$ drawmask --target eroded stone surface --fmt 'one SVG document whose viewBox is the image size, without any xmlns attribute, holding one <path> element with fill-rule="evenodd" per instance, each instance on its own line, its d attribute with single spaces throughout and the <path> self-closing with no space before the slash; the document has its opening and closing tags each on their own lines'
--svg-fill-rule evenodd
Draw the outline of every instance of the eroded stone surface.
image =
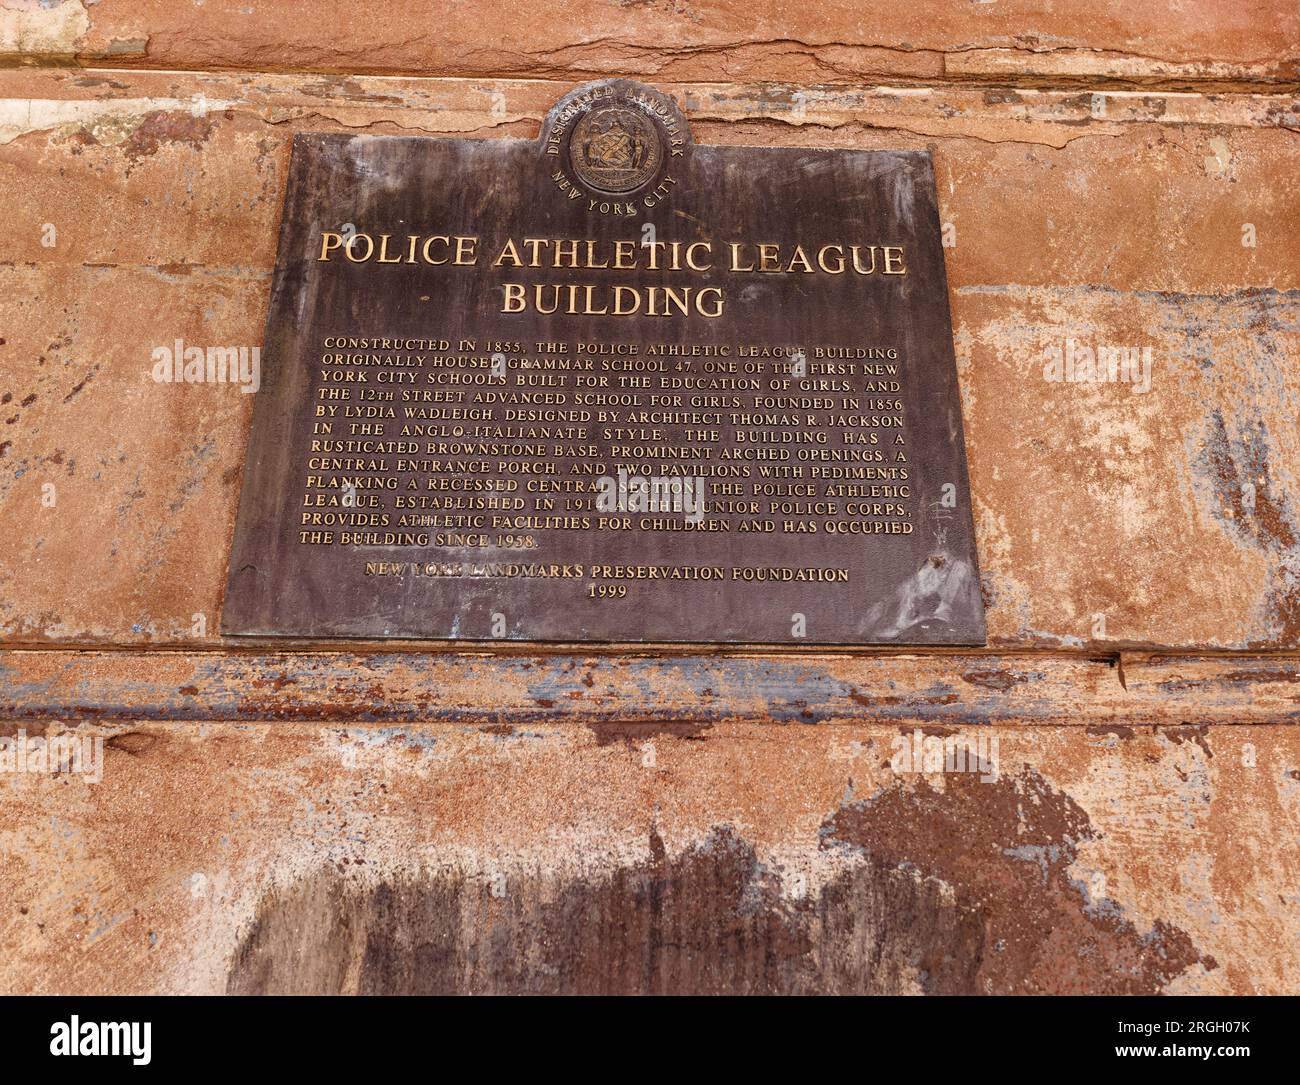
<svg viewBox="0 0 1300 1085">
<path fill-rule="evenodd" d="M 0 0 L 0 64 L 61 65 L 0 72 L 0 512 L 0 707 L 0 735 L 71 733 L 105 738 L 104 779 L 0 773 L 0 991 L 1125 991 L 1294 993 L 1300 968 L 1300 757 L 1296 655 L 1224 656 L 1220 648 L 1296 649 L 1297 302 L 1300 242 L 1294 4 L 1199 0 L 1172 14 L 1113 1 L 1081 9 L 1025 3 L 890 6 L 570 3 L 535 13 L 491 5 L 470 25 L 438 6 L 332 9 L 130 0 Z M 251 403 L 233 387 L 158 388 L 147 375 L 155 345 L 260 343 L 290 134 L 305 130 L 532 138 L 547 107 L 575 81 L 607 73 L 653 79 L 680 98 L 701 142 L 930 149 L 935 155 L 991 637 L 1022 656 L 640 658 L 478 653 L 232 653 L 214 638 Z M 1151 391 L 1044 380 L 1044 351 L 1067 342 L 1153 348 Z M 998 780 L 890 768 L 896 738 L 999 738 Z M 1116 655 L 1131 644 L 1214 649 L 1210 657 Z M 373 78 L 379 71 L 467 78 Z"/>
<path fill-rule="evenodd" d="M 407 0 L 364 10 L 340 0 L 252 5 L 222 0 L 181 8 L 164 0 L 119 0 L 91 5 L 80 0 L 6 0 L 0 10 L 13 29 L 0 40 L 14 57 L 53 56 L 183 69 L 226 68 L 547 77 L 577 81 L 610 74 L 673 80 L 712 78 L 721 70 L 734 79 L 844 84 L 880 77 L 934 79 L 942 76 L 1088 78 L 1170 82 L 1296 80 L 1300 26 L 1294 6 L 1282 0 L 1197 0 L 1174 9 L 1137 9 L 1121 0 L 1107 0 L 1086 6 L 1006 0 L 986 5 L 927 0 L 905 5 L 829 0 L 803 7 L 776 0 L 756 0 L 741 7 L 724 0 L 694 0 L 685 4 L 568 0 L 536 10 L 503 0 L 487 0 L 469 9 L 453 0 L 430 4 Z"/>
<path fill-rule="evenodd" d="M 812 94 L 802 106 L 758 88 L 676 87 L 705 140 L 932 149 L 950 246 L 946 249 L 991 640 L 998 645 L 1292 647 L 1300 642 L 1296 616 L 1297 294 L 1300 284 L 1300 221 L 1292 213 L 1300 170 L 1292 99 L 1113 95 L 1095 118 L 1087 95 L 968 91 Z M 559 86 L 507 83 L 494 113 L 491 88 L 454 81 L 209 76 L 49 72 L 0 77 L 9 142 L 0 147 L 0 178 L 15 195 L 14 218 L 29 225 L 0 237 L 6 334 L 0 349 L 0 487 L 16 543 L 0 555 L 0 628 L 10 641 L 210 641 L 215 632 L 251 398 L 230 386 L 157 386 L 149 376 L 158 345 L 259 345 L 290 133 L 308 128 L 529 136 Z M 1047 351 L 1150 350 L 1150 391 L 1125 383 L 1082 384 L 1047 379 Z M 55 485 L 58 504 L 42 505 L 45 485 Z"/>
<path fill-rule="evenodd" d="M 744 723 L 603 743 L 589 730 L 542 724 L 518 728 L 139 724 L 111 728 L 102 783 L 32 774 L 0 786 L 0 886 L 7 901 L 4 990 L 243 991 L 609 990 L 1072 991 L 1288 991 L 1300 962 L 1295 916 L 1300 812 L 1300 746 L 1291 727 L 1175 729 L 988 728 L 940 733 L 999 738 L 997 780 L 970 773 L 896 773 L 889 761 L 909 727 L 781 727 Z"/>
</svg>

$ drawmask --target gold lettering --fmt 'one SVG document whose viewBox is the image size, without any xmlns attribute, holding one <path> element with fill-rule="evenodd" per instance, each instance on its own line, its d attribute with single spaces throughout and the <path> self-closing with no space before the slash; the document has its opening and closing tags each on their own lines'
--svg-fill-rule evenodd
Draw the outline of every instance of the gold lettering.
<svg viewBox="0 0 1300 1085">
<path fill-rule="evenodd" d="M 515 313 L 522 312 L 526 309 L 525 290 L 523 284 L 507 283 L 504 287 L 503 313 Z"/>
<path fill-rule="evenodd" d="M 811 274 L 814 270 L 801 245 L 796 245 L 794 252 L 787 269 L 789 271 L 795 271 L 798 264 L 798 269 Z"/>
<path fill-rule="evenodd" d="M 871 262 L 869 267 L 864 268 L 861 264 L 860 255 L 862 246 L 852 245 L 851 250 L 852 262 L 854 270 L 857 274 L 868 275 L 874 273 L 876 269 L 876 256 L 877 246 L 869 246 L 868 249 L 871 255 Z"/>
<path fill-rule="evenodd" d="M 711 269 L 712 265 L 711 255 L 712 251 L 712 246 L 710 242 L 694 242 L 687 247 L 685 256 L 687 265 L 692 271 L 701 272 Z M 696 262 L 694 255 L 695 249 L 701 249 L 711 256 L 706 263 L 700 264 Z"/>
<path fill-rule="evenodd" d="M 457 236 L 456 241 L 456 254 L 454 262 L 457 266 L 474 265 L 477 261 L 477 255 L 476 248 L 478 237 L 468 236 Z"/>
<path fill-rule="evenodd" d="M 368 261 L 374 253 L 374 240 L 367 234 L 355 234 L 348 241 L 345 247 L 345 254 L 349 260 L 355 263 L 360 263 Z M 354 255 L 354 247 L 361 238 L 365 240 L 366 246 L 365 256 L 358 257 Z"/>
<path fill-rule="evenodd" d="M 341 234 L 333 232 L 322 232 L 321 237 L 321 249 L 318 261 L 327 261 L 329 258 L 328 253 L 334 249 L 340 247 L 343 239 Z"/>
<path fill-rule="evenodd" d="M 501 267 L 507 260 L 515 267 L 523 267 L 523 262 L 512 238 L 507 240 L 500 253 L 492 265 L 494 267 Z"/>
<path fill-rule="evenodd" d="M 422 257 L 424 262 L 434 265 L 439 265 L 446 264 L 449 259 L 449 254 L 444 256 L 440 259 L 434 259 L 431 255 L 431 248 L 435 242 L 439 242 L 446 246 L 449 253 L 450 243 L 450 238 L 446 236 L 435 235 L 427 237 L 422 248 Z"/>
<path fill-rule="evenodd" d="M 754 270 L 752 262 L 746 266 L 741 266 L 741 255 L 742 243 L 736 242 L 730 242 L 730 249 L 731 253 L 730 270 L 733 272 L 750 272 Z"/>
<path fill-rule="evenodd" d="M 838 244 L 823 246 L 818 252 L 818 266 L 825 272 L 829 274 L 843 274 L 846 269 L 846 263 L 843 246 Z M 827 253 L 834 253 L 835 257 L 828 266 Z"/>
</svg>

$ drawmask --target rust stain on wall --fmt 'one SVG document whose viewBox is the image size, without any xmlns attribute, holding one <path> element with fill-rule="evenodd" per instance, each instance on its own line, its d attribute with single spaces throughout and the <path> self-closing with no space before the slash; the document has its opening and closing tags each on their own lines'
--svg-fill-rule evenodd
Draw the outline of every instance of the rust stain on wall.
<svg viewBox="0 0 1300 1085">
<path fill-rule="evenodd" d="M 1073 993 L 1154 994 L 1195 963 L 1213 970 L 1216 961 L 1198 954 L 1188 933 L 1159 919 L 1149 931 L 1139 931 L 1113 899 L 1094 896 L 1068 873 L 1080 843 L 1092 839 L 1095 833 L 1083 808 L 1031 771 L 989 783 L 969 774 L 949 776 L 941 792 L 924 780 L 914 789 L 895 787 L 869 799 L 845 805 L 823 828 L 823 847 L 853 847 L 885 865 L 907 869 L 951 887 L 957 906 L 978 917 L 982 935 L 967 987 L 942 993 L 1055 994 Z"/>
</svg>

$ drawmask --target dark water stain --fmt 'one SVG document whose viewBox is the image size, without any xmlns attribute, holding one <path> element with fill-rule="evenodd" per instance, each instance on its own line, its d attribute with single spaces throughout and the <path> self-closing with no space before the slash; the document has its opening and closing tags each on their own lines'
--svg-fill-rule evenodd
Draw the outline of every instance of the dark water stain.
<svg viewBox="0 0 1300 1085">
<path fill-rule="evenodd" d="M 1208 739 L 1209 728 L 1207 724 L 1185 724 L 1178 726 L 1164 728 L 1161 732 L 1176 744 L 1180 745 L 1186 742 L 1193 742 L 1201 748 L 1207 759 L 1213 758 L 1213 754 L 1209 746 Z"/>
<path fill-rule="evenodd" d="M 1149 931 L 1139 931 L 1113 899 L 1094 899 L 1070 871 L 1080 844 L 1097 837 L 1085 812 L 1069 796 L 1055 790 L 1034 772 L 987 782 L 972 774 L 948 774 L 942 793 L 922 779 L 914 789 L 893 788 L 871 799 L 844 805 L 823 827 L 823 846 L 850 848 L 886 867 L 909 868 L 952 887 L 955 906 L 980 916 L 984 949 L 974 963 L 971 991 L 979 993 L 1156 993 L 1191 966 L 1217 967 L 1213 959 L 1200 957 L 1186 932 L 1158 919 Z M 928 990 L 959 993 L 951 988 L 932 986 Z"/>
<path fill-rule="evenodd" d="M 260 902 L 254 923 L 235 953 L 227 984 L 231 993 L 516 993 L 561 994 L 816 993 L 1155 992 L 1198 961 L 1212 969 L 1215 962 L 1199 956 L 1186 933 L 1162 921 L 1140 932 L 1112 900 L 1091 900 L 1067 872 L 1080 842 L 1094 836 L 1083 810 L 1033 775 L 990 784 L 953 774 L 944 792 L 900 783 L 867 801 L 847 803 L 823 824 L 820 847 L 841 852 L 845 869 L 819 888 L 801 893 L 798 875 L 760 863 L 752 844 L 725 825 L 674 857 L 652 831 L 647 859 L 589 875 L 557 876 L 539 868 L 493 884 L 492 878 L 449 869 L 369 885 L 346 875 L 351 866 L 328 869 Z"/>
<path fill-rule="evenodd" d="M 1133 727 L 1120 724 L 1105 724 L 1086 727 L 1085 731 L 1089 736 L 1106 737 L 1113 735 L 1122 740 L 1129 740 L 1135 737 L 1136 732 Z"/>
<path fill-rule="evenodd" d="M 630 746 L 635 746 L 658 737 L 671 737 L 690 740 L 702 740 L 712 724 L 693 721 L 667 721 L 651 720 L 637 721 L 617 720 L 594 722 L 586 724 L 596 738 L 597 746 L 603 747 L 621 742 Z"/>
<path fill-rule="evenodd" d="M 967 671 L 961 675 L 962 680 L 972 685 L 1005 693 L 1017 684 L 1026 682 L 1028 678 L 1024 673 L 1008 670 Z"/>
<path fill-rule="evenodd" d="M 941 886 L 862 862 L 818 893 L 793 900 L 780 877 L 758 861 L 751 845 L 725 826 L 672 859 L 652 833 L 648 860 L 587 878 L 553 882 L 540 875 L 513 877 L 495 897 L 489 881 L 455 872 L 365 888 L 328 871 L 262 903 L 252 929 L 237 951 L 227 985 L 231 993 L 276 992 L 447 993 L 603 994 L 893 992 L 910 989 L 917 975 L 930 976 L 947 989 L 969 989 L 973 957 L 983 950 L 979 915 L 947 904 Z"/>
<path fill-rule="evenodd" d="M 158 741 L 158 736 L 135 732 L 127 732 L 114 735 L 107 739 L 105 744 L 108 748 L 125 752 L 133 756 L 140 756 L 148 752 Z"/>
<path fill-rule="evenodd" d="M 212 134 L 215 125 L 213 120 L 205 116 L 198 116 L 186 111 L 158 111 L 150 111 L 122 144 L 124 152 L 133 162 L 142 157 L 154 155 L 162 146 L 170 144 L 182 144 L 200 150 Z"/>
</svg>

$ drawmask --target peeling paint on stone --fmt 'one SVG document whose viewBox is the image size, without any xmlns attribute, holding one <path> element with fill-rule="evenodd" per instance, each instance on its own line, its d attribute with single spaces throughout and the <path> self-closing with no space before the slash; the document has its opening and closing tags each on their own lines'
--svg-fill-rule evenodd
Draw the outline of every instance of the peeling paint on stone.
<svg viewBox="0 0 1300 1085">
<path fill-rule="evenodd" d="M 78 0 L 0 0 L 0 61 L 7 57 L 26 58 L 41 56 L 52 58 L 68 58 L 76 54 L 80 41 L 90 27 L 90 16 L 85 4 Z"/>
</svg>

